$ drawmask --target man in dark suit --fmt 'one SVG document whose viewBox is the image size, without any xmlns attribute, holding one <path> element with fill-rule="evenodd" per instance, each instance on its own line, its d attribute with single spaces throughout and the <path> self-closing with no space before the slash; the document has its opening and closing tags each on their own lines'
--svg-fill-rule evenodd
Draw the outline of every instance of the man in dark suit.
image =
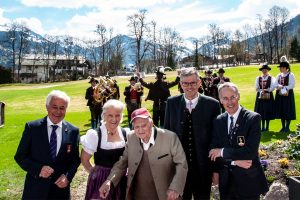
<svg viewBox="0 0 300 200">
<path fill-rule="evenodd" d="M 194 200 L 203 199 L 210 199 L 211 184 L 212 178 L 212 172 L 211 163 L 208 157 L 209 147 L 211 140 L 212 125 L 213 121 L 220 112 L 219 102 L 213 98 L 199 94 L 197 89 L 200 87 L 201 83 L 198 73 L 193 67 L 182 69 L 180 75 L 180 83 L 184 91 L 184 93 L 180 95 L 168 98 L 166 108 L 164 128 L 174 132 L 178 135 L 181 142 L 187 158 L 189 168 L 185 187 L 183 197 L 184 200 L 191 200 L 193 195 Z"/>
<path fill-rule="evenodd" d="M 96 114 L 98 112 L 95 112 L 96 105 L 93 103 L 94 97 L 94 91 L 98 83 L 99 83 L 97 79 L 91 78 L 89 82 L 92 85 L 86 89 L 85 99 L 87 100 L 87 107 L 88 105 L 90 110 L 91 116 L 91 125 L 92 129 L 98 128 L 97 127 L 97 123 L 96 121 L 98 120 Z"/>
<path fill-rule="evenodd" d="M 258 155 L 258 151 L 261 134 L 260 124 L 261 118 L 259 114 L 247 110 L 240 106 L 239 103 L 240 95 L 237 87 L 233 83 L 227 82 L 218 87 L 220 100 L 224 107 L 226 112 L 218 116 L 214 123 L 212 143 L 211 146 L 212 148 L 209 153 L 211 160 L 216 161 L 216 167 L 218 174 L 214 177 L 218 178 L 219 184 L 220 196 L 222 200 L 229 199 L 248 199 L 258 200 L 260 195 L 268 191 L 268 186 Z"/>
<path fill-rule="evenodd" d="M 230 79 L 229 78 L 224 76 L 225 70 L 222 68 L 221 67 L 218 71 L 219 76 L 215 78 L 214 78 L 213 82 L 213 86 L 212 88 L 214 95 L 215 93 L 215 98 L 219 101 L 218 86 L 226 82 L 230 82 Z M 222 112 L 226 111 L 225 110 L 222 104 L 221 103 Z"/>
<path fill-rule="evenodd" d="M 129 81 L 130 83 L 130 85 L 125 87 L 124 93 L 123 93 L 125 97 L 125 101 L 127 106 L 128 120 L 128 124 L 131 129 L 131 122 L 130 124 L 131 118 L 131 113 L 135 110 L 141 107 L 141 98 L 143 94 L 143 88 L 140 83 L 137 83 L 137 81 L 138 77 L 136 77 L 132 76 Z"/>
<path fill-rule="evenodd" d="M 149 89 L 148 97 L 144 100 L 152 100 L 153 102 L 153 121 L 155 126 L 163 127 L 164 123 L 165 111 L 166 102 L 168 97 L 171 96 L 169 88 L 173 87 L 179 83 L 179 77 L 177 77 L 175 81 L 169 82 L 165 81 L 165 76 L 164 69 L 163 67 L 159 67 L 156 72 L 156 78 L 157 80 L 155 82 L 147 83 L 141 78 L 139 73 L 137 73 L 138 76 L 141 83 L 144 87 Z"/>
<path fill-rule="evenodd" d="M 24 131 L 19 145 L 15 157 L 16 162 L 20 165 L 21 168 L 27 172 L 25 180 L 24 189 L 22 199 L 70 199 L 70 184 L 75 174 L 80 163 L 79 152 L 79 129 L 67 122 L 63 120 L 65 116 L 67 107 L 69 103 L 70 99 L 63 91 L 54 90 L 48 94 L 46 101 L 46 105 L 48 116 L 38 120 L 26 123 Z"/>
</svg>

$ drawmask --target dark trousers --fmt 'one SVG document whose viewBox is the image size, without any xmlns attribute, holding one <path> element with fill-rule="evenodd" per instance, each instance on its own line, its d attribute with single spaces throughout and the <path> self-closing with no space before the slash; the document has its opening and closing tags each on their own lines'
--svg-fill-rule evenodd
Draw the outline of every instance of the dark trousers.
<svg viewBox="0 0 300 200">
<path fill-rule="evenodd" d="M 248 197 L 242 196 L 237 193 L 237 187 L 240 187 L 234 183 L 233 178 L 232 171 L 230 170 L 228 170 L 226 177 L 227 175 L 227 180 L 221 184 L 221 181 L 219 186 L 220 194 L 220 200 L 258 200 L 260 199 L 259 195 L 250 196 Z M 227 185 L 225 184 L 226 182 L 227 184 Z M 224 176 L 222 176 L 223 177 L 224 179 Z"/>
<path fill-rule="evenodd" d="M 100 104 L 95 104 L 97 105 L 90 106 L 91 116 L 91 123 L 92 129 L 96 129 L 98 126 L 99 125 L 100 127 L 101 123 L 101 119 L 102 109 L 102 105 Z"/>
<path fill-rule="evenodd" d="M 211 185 L 211 181 L 208 181 L 203 178 L 203 175 L 208 175 L 206 174 L 197 167 L 196 166 L 192 166 L 192 164 L 189 164 L 189 168 L 188 172 L 185 186 L 182 200 L 191 200 L 193 196 L 193 200 L 208 200 L 210 199 Z"/>
<path fill-rule="evenodd" d="M 159 127 L 163 127 L 164 124 L 165 110 L 166 103 L 164 101 L 159 103 L 158 102 L 154 102 L 153 107 L 153 122 L 155 126 Z"/>
<path fill-rule="evenodd" d="M 141 107 L 139 105 L 138 103 L 134 103 L 128 102 L 127 105 L 128 120 L 128 124 L 130 129 L 132 128 L 132 124 L 130 123 L 131 119 L 131 115 L 133 111 Z"/>
</svg>

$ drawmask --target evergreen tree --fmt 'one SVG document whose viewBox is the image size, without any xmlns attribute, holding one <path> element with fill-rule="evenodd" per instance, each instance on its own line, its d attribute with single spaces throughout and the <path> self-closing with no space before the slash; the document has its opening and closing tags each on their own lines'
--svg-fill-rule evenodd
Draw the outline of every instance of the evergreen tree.
<svg viewBox="0 0 300 200">
<path fill-rule="evenodd" d="M 13 82 L 12 81 L 12 74 L 10 69 L 8 68 L 6 68 L 0 65 L 0 75 L 1 73 L 0 80 L 0 84 L 9 83 Z"/>
<path fill-rule="evenodd" d="M 167 59 L 167 66 L 171 67 L 173 70 L 175 67 L 175 63 L 173 50 L 171 48 L 168 52 Z"/>
<path fill-rule="evenodd" d="M 196 41 L 195 44 L 196 44 L 195 49 L 194 63 L 194 67 L 197 69 L 199 69 L 199 60 L 198 45 L 198 41 Z"/>
<path fill-rule="evenodd" d="M 300 61 L 300 46 L 296 37 L 294 37 L 291 42 L 291 46 L 290 50 L 289 54 L 290 52 L 290 56 L 298 61 Z"/>
</svg>

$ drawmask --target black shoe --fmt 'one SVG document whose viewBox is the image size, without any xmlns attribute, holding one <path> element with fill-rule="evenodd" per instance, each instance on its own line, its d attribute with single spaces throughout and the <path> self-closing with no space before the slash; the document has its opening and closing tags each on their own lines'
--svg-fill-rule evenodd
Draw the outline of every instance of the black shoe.
<svg viewBox="0 0 300 200">
<path fill-rule="evenodd" d="M 285 129 L 283 128 L 278 132 L 285 132 Z"/>
<path fill-rule="evenodd" d="M 290 131 L 290 129 L 289 128 L 285 128 L 284 131 L 285 133 L 289 133 Z"/>
<path fill-rule="evenodd" d="M 262 127 L 261 132 L 267 131 L 263 128 Z"/>
</svg>

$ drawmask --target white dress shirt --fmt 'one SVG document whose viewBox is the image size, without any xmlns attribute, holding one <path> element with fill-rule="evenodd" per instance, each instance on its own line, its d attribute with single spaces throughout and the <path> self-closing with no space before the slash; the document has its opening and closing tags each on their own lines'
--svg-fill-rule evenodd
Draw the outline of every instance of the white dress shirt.
<svg viewBox="0 0 300 200">
<path fill-rule="evenodd" d="M 196 106 L 198 102 L 199 98 L 199 93 L 197 93 L 197 97 L 191 100 L 187 99 L 184 93 L 184 97 L 186 104 L 186 108 L 189 109 L 188 107 L 190 100 L 192 103 L 191 107 L 193 110 Z"/>
<path fill-rule="evenodd" d="M 141 142 L 143 146 L 143 148 L 146 152 L 150 147 L 150 145 L 155 145 L 154 134 L 154 128 L 152 128 L 151 133 L 151 135 L 149 140 L 146 144 L 142 139 Z"/>
</svg>

